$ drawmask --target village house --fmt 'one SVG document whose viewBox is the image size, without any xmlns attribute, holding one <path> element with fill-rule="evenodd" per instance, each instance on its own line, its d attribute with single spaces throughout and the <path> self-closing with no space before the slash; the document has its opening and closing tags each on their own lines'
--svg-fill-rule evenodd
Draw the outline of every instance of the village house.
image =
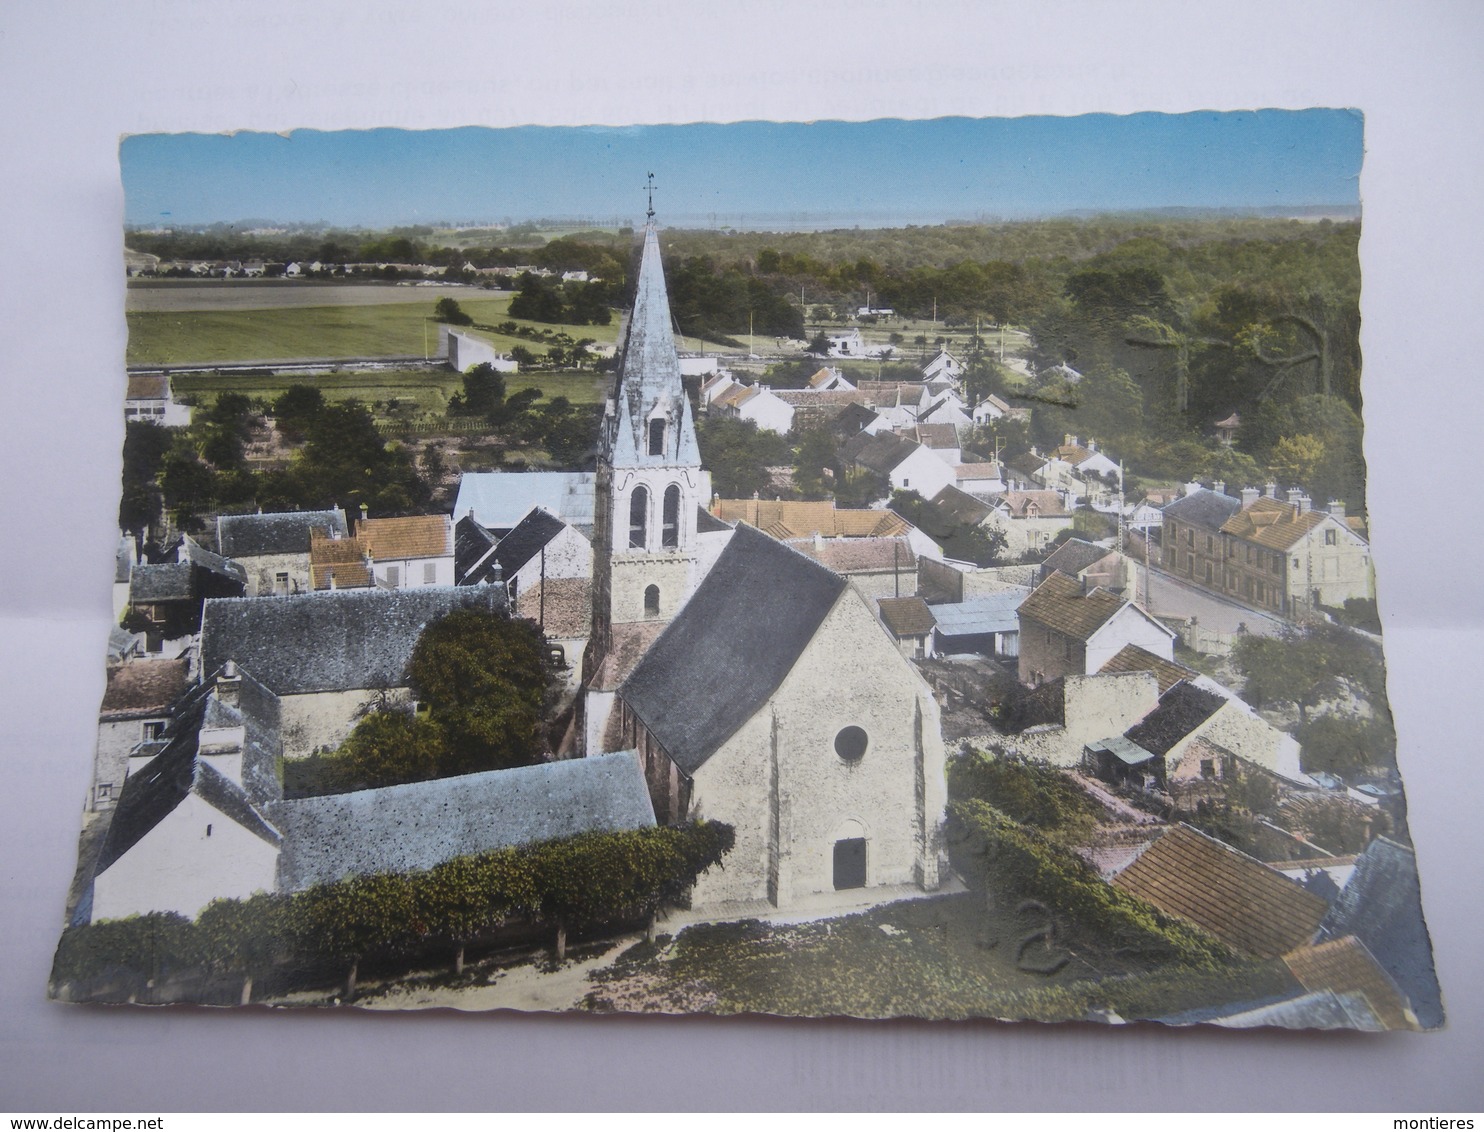
<svg viewBox="0 0 1484 1132">
<path fill-rule="evenodd" d="M 807 389 L 820 392 L 835 390 L 852 391 L 857 387 L 848 380 L 838 368 L 825 366 L 816 371 L 808 380 L 806 384 Z"/>
<path fill-rule="evenodd" d="M 877 598 L 878 613 L 882 623 L 895 641 L 901 654 L 908 658 L 930 658 L 936 655 L 934 649 L 934 633 L 936 621 L 934 612 L 920 596 Z"/>
<path fill-rule="evenodd" d="M 1242 501 L 1225 494 L 1223 482 L 1217 481 L 1210 490 L 1196 485 L 1183 496 L 1163 508 L 1164 517 L 1161 534 L 1161 556 L 1164 570 L 1219 591 L 1224 577 L 1225 563 L 1221 530 L 1226 521 L 1241 509 Z"/>
<path fill-rule="evenodd" d="M 252 675 L 281 700 L 281 736 L 285 758 L 298 758 L 338 746 L 367 710 L 409 700 L 405 668 L 425 626 L 461 608 L 503 613 L 506 607 L 503 586 L 448 586 L 390 590 L 378 588 L 350 589 L 275 598 L 244 598 L 207 601 L 201 632 L 202 671 L 214 672 L 230 660 Z"/>
<path fill-rule="evenodd" d="M 941 347 L 936 355 L 921 367 L 924 380 L 931 380 L 944 377 L 955 384 L 961 382 L 964 368 L 961 362 L 953 356 L 946 347 Z"/>
<path fill-rule="evenodd" d="M 87 808 L 95 812 L 111 808 L 116 802 L 126 776 L 130 754 L 141 744 L 159 739 L 169 721 L 173 705 L 184 696 L 189 685 L 190 661 L 184 657 L 164 660 L 135 660 L 108 665 L 106 687 L 99 713 L 93 785 Z"/>
<path fill-rule="evenodd" d="M 126 422 L 135 421 L 152 423 L 167 427 L 188 427 L 192 418 L 191 408 L 174 400 L 168 374 L 141 374 L 128 375 L 124 407 Z"/>
<path fill-rule="evenodd" d="M 367 518 L 363 507 L 362 516 L 356 527 L 356 539 L 366 548 L 375 584 L 391 589 L 430 586 L 452 586 L 454 582 L 454 541 L 452 520 L 446 515 L 424 515 L 382 518 Z"/>
<path fill-rule="evenodd" d="M 988 394 L 974 405 L 969 413 L 975 424 L 985 424 L 1009 416 L 1028 416 L 1027 410 L 1022 409 L 1016 410 L 1001 398 L 993 394 Z"/>
<path fill-rule="evenodd" d="M 146 632 L 149 650 L 177 655 L 200 629 L 203 603 L 210 598 L 239 597 L 244 594 L 247 580 L 246 572 L 241 565 L 206 550 L 186 535 L 176 547 L 176 562 L 140 563 L 133 566 L 129 578 L 129 609 L 143 623 L 133 626 Z"/>
<path fill-rule="evenodd" d="M 891 430 L 893 434 L 906 440 L 920 444 L 927 448 L 937 457 L 955 469 L 962 463 L 962 445 L 957 425 L 951 424 L 924 424 L 920 423 Z"/>
<path fill-rule="evenodd" d="M 336 508 L 328 511 L 316 511 L 217 516 L 214 529 L 217 553 L 241 565 L 246 570 L 246 595 L 250 597 L 311 592 L 310 549 L 311 531 L 331 537 L 347 537 L 349 529 L 343 510 Z"/>
<path fill-rule="evenodd" d="M 445 323 L 439 323 L 439 354 L 447 358 L 448 364 L 457 372 L 465 373 L 476 365 L 487 365 L 499 373 L 518 373 L 519 365 L 515 360 L 497 351 L 492 344 L 471 333 L 456 330 Z"/>
<path fill-rule="evenodd" d="M 1128 587 L 1128 568 L 1124 557 L 1113 549 L 1096 545 L 1078 538 L 1070 538 L 1054 551 L 1039 567 L 1037 581 L 1043 581 L 1054 572 L 1058 571 L 1081 582 L 1086 582 L 1120 594 Z"/>
<path fill-rule="evenodd" d="M 843 444 L 840 450 L 842 460 L 864 469 L 886 477 L 892 490 L 911 490 L 926 498 L 930 498 L 943 488 L 955 482 L 952 468 L 923 445 L 886 432 L 876 434 L 862 433 Z"/>
<path fill-rule="evenodd" d="M 1005 535 L 1008 554 L 1014 556 L 1044 550 L 1061 531 L 1073 526 L 1073 515 L 1063 496 L 1054 491 L 1038 490 L 1027 491 L 1011 490 L 993 498 L 989 512 L 980 525 L 998 530 Z"/>
<path fill-rule="evenodd" d="M 617 744 L 639 749 L 659 821 L 705 817 L 733 824 L 737 840 L 724 869 L 701 877 L 693 893 L 695 907 L 761 900 L 783 909 L 816 892 L 888 885 L 938 886 L 939 827 L 944 803 L 943 753 L 937 706 L 927 685 L 900 653 L 863 598 L 844 579 L 753 529 L 740 525 L 714 569 L 618 689 Z M 727 693 L 697 710 L 695 689 L 725 688 Z"/>
<path fill-rule="evenodd" d="M 310 533 L 310 573 L 312 590 L 325 590 L 368 587 L 374 583 L 369 549 L 363 541 L 356 537 L 335 537 L 313 529 Z"/>
<path fill-rule="evenodd" d="M 1037 685 L 1064 675 L 1097 673 L 1108 660 L 1129 644 L 1135 644 L 1167 660 L 1172 659 L 1175 633 L 1136 604 L 1098 586 L 1088 586 L 1062 573 L 1053 573 L 1027 596 L 1018 611 L 1020 626 L 1019 680 L 1024 684 Z"/>
<path fill-rule="evenodd" d="M 545 580 L 566 579 L 590 580 L 592 576 L 592 543 L 575 528 L 538 506 L 520 521 L 476 567 L 472 577 L 488 581 L 498 577 L 502 580 L 512 600 Z M 472 575 L 466 574 L 462 584 L 470 584 Z"/>
<path fill-rule="evenodd" d="M 787 434 L 793 426 L 794 410 L 792 406 L 777 396 L 766 386 L 734 383 L 710 401 L 710 411 L 725 417 L 752 422 L 762 429 L 780 434 Z"/>
<path fill-rule="evenodd" d="M 1256 498 L 1255 488 L 1244 492 L 1242 507 L 1221 526 L 1223 567 L 1218 575 L 1222 592 L 1248 604 L 1290 616 L 1315 611 L 1319 606 L 1340 607 L 1350 598 L 1375 599 L 1374 580 L 1368 543 L 1346 523 L 1344 505 L 1331 500 L 1328 512 L 1313 511 L 1308 497 L 1298 490 L 1289 490 L 1287 503 L 1272 497 Z"/>
</svg>

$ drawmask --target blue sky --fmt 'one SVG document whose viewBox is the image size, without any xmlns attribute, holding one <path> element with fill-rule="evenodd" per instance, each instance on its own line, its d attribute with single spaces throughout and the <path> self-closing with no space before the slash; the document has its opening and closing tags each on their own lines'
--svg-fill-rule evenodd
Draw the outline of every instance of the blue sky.
<svg viewBox="0 0 1484 1132">
<path fill-rule="evenodd" d="M 256 219 L 372 226 L 435 222 L 573 217 L 641 219 L 646 172 L 656 173 L 656 208 L 662 222 L 793 228 L 942 222 L 949 219 L 1017 218 L 1075 211 L 1173 207 L 1356 206 L 1363 147 L 1361 115 L 1347 110 L 1265 111 L 906 121 L 702 124 L 669 126 L 469 128 L 431 131 L 375 130 L 326 132 L 135 135 L 120 145 L 127 222 L 131 227 Z"/>
</svg>

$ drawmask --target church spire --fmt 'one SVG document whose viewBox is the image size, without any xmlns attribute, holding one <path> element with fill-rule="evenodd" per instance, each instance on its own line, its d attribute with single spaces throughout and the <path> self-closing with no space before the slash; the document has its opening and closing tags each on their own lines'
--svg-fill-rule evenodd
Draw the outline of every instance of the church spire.
<svg viewBox="0 0 1484 1132">
<path fill-rule="evenodd" d="M 633 307 L 628 319 L 617 369 L 614 412 L 611 419 L 608 452 L 616 467 L 652 464 L 699 465 L 700 459 L 689 403 L 683 389 L 656 227 L 651 218 L 644 231 L 644 242 Z"/>
</svg>

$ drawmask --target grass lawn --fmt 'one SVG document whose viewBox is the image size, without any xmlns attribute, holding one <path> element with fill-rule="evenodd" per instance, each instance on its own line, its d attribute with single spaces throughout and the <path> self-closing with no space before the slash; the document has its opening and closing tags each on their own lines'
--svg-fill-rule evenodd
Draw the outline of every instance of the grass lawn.
<svg viewBox="0 0 1484 1132">
<path fill-rule="evenodd" d="M 1045 922 L 1037 912 L 1017 913 L 1013 904 L 987 912 L 982 894 L 967 893 L 898 903 L 840 919 L 795 925 L 768 925 L 756 921 L 690 926 L 666 948 L 639 943 L 609 968 L 593 975 L 596 986 L 584 1002 L 587 1009 L 779 1013 L 789 1015 L 882 1017 L 1079 1019 L 1094 1007 L 1112 1007 L 1125 1019 L 1160 1016 L 1203 1005 L 1264 997 L 1291 985 L 1281 963 L 1240 964 L 1210 973 L 1158 968 L 1136 955 L 1115 955 L 1098 941 L 1073 937 L 1050 948 L 1036 942 L 1022 956 L 1026 965 L 1049 966 L 1066 956 L 1066 963 L 1050 975 L 1021 970 L 1015 955 L 1020 941 Z"/>
<path fill-rule="evenodd" d="M 413 356 L 437 347 L 437 326 L 431 320 L 434 302 L 263 309 L 208 309 L 188 311 L 128 311 L 129 333 L 127 363 L 133 365 L 246 362 L 308 358 Z M 460 308 L 478 323 L 495 324 L 507 320 L 510 294 L 493 297 L 459 298 Z M 616 341 L 619 319 L 604 327 L 524 324 L 608 344 Z M 503 351 L 520 344 L 540 355 L 547 347 L 538 341 L 481 333 Z"/>
<path fill-rule="evenodd" d="M 206 405 L 223 392 L 238 392 L 254 399 L 273 401 L 294 383 L 317 387 L 331 401 L 357 400 L 367 405 L 394 400 L 416 403 L 419 412 L 437 415 L 445 412 L 450 395 L 462 389 L 462 377 L 447 370 L 380 371 L 335 373 L 309 376 L 180 374 L 171 379 L 176 396 L 189 396 Z M 554 372 L 510 375 L 507 379 L 507 394 L 534 387 L 540 389 L 547 401 L 561 395 L 576 405 L 601 403 L 606 387 L 605 376 L 591 372 Z"/>
</svg>

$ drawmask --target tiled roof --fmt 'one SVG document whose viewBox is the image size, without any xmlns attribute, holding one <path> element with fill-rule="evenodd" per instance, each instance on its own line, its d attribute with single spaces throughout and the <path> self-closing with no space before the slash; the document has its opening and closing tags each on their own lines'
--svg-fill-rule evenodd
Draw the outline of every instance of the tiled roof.
<svg viewBox="0 0 1484 1132">
<path fill-rule="evenodd" d="M 654 815 L 636 753 L 630 751 L 313 798 L 284 800 L 268 806 L 269 817 L 284 836 L 279 868 L 279 890 L 294 891 L 351 876 L 425 870 L 452 858 L 588 832 L 625 830 L 654 826 Z"/>
<path fill-rule="evenodd" d="M 1128 644 L 1106 662 L 1100 670 L 1100 674 L 1107 674 L 1149 671 L 1155 675 L 1161 697 L 1177 683 L 1197 676 L 1195 671 L 1175 662 L 1166 660 L 1135 644 Z"/>
<path fill-rule="evenodd" d="M 916 557 L 906 537 L 868 537 L 864 538 L 801 539 L 785 540 L 787 545 L 831 570 L 842 574 L 896 571 L 909 576 L 910 584 L 915 586 Z"/>
<path fill-rule="evenodd" d="M 843 578 L 754 529 L 740 524 L 713 568 L 620 688 L 619 694 L 680 769 L 690 775 L 769 700 L 790 671 L 847 585 Z M 705 711 L 696 710 L 696 689 L 714 690 Z"/>
<path fill-rule="evenodd" d="M 828 537 L 863 537 L 903 534 L 912 526 L 892 511 L 867 509 L 837 509 L 833 502 L 745 499 L 721 499 L 714 504 L 718 519 L 729 523 L 740 521 L 759 528 L 780 539 L 811 537 L 816 534 Z"/>
<path fill-rule="evenodd" d="M 941 528 L 925 531 L 930 535 L 948 534 L 959 526 L 978 526 L 993 511 L 990 506 L 978 498 L 952 486 L 945 486 L 929 501 L 933 509 L 940 514 L 945 521 Z"/>
<path fill-rule="evenodd" d="M 127 378 L 126 400 L 168 400 L 170 396 L 170 388 L 168 376 L 161 374 L 132 374 Z"/>
<path fill-rule="evenodd" d="M 1373 840 L 1357 860 L 1354 873 L 1331 906 L 1321 928 L 1321 939 L 1333 939 L 1356 935 L 1407 996 L 1421 1025 L 1429 1030 L 1443 1024 L 1444 1016 L 1440 990 L 1435 973 L 1430 940 L 1423 915 L 1415 857 L 1411 849 L 1384 837 Z"/>
<path fill-rule="evenodd" d="M 313 589 L 324 590 L 332 588 L 352 588 L 369 586 L 372 582 L 372 576 L 366 561 L 368 550 L 360 538 L 354 537 L 332 538 L 313 531 L 310 540 L 310 569 Z"/>
<path fill-rule="evenodd" d="M 1124 733 L 1129 739 L 1155 754 L 1163 755 L 1213 715 L 1227 702 L 1222 696 L 1183 680 L 1163 694 L 1154 710 Z"/>
<path fill-rule="evenodd" d="M 738 384 L 727 390 L 713 400 L 712 405 L 724 408 L 738 408 L 759 393 L 757 387 Z"/>
<path fill-rule="evenodd" d="M 920 445 L 889 432 L 873 434 L 863 432 L 846 441 L 840 448 L 841 458 L 882 474 L 888 474 L 917 450 Z"/>
<path fill-rule="evenodd" d="M 865 394 L 856 389 L 806 390 L 777 389 L 773 391 L 778 398 L 793 407 L 868 405 L 871 399 Z"/>
<path fill-rule="evenodd" d="M 451 519 L 446 515 L 429 515 L 364 519 L 358 523 L 356 535 L 367 547 L 374 561 L 398 560 L 449 556 L 453 553 L 453 536 Z"/>
<path fill-rule="evenodd" d="M 1043 571 L 1057 570 L 1076 578 L 1081 572 L 1115 552 L 1080 539 L 1074 538 L 1068 540 L 1055 550 L 1042 564 Z"/>
<path fill-rule="evenodd" d="M 1060 494 L 1050 490 L 1033 490 L 1031 491 L 1008 491 L 999 497 L 999 502 L 1008 510 L 1010 517 L 1020 519 L 1038 517 L 1070 517 L 1071 513 L 1066 508 Z"/>
<path fill-rule="evenodd" d="M 189 600 L 194 594 L 194 569 L 188 561 L 153 564 L 143 563 L 135 566 L 130 578 L 129 601 L 134 604 L 168 601 Z"/>
<path fill-rule="evenodd" d="M 108 668 L 106 689 L 100 709 L 100 719 L 125 718 L 146 714 L 153 715 L 161 714 L 186 691 L 190 663 L 184 658 L 167 660 L 141 660 Z"/>
<path fill-rule="evenodd" d="M 217 518 L 218 552 L 224 557 L 235 558 L 285 554 L 307 554 L 309 550 L 309 535 L 313 529 L 327 534 L 333 531 L 343 535 L 350 534 L 343 511 L 337 510 L 222 516 Z"/>
<path fill-rule="evenodd" d="M 822 367 L 810 377 L 807 384 L 811 388 L 816 388 L 829 383 L 835 380 L 838 372 L 830 367 Z"/>
<path fill-rule="evenodd" d="M 1221 532 L 1273 550 L 1286 551 L 1329 518 L 1327 513 L 1312 511 L 1301 512 L 1296 505 L 1260 497 L 1247 509 L 1238 511 L 1220 527 Z"/>
<path fill-rule="evenodd" d="M 1019 614 L 1022 621 L 1030 619 L 1057 632 L 1081 641 L 1087 640 L 1127 603 L 1121 598 L 1097 586 L 1085 592 L 1080 582 L 1056 571 L 1036 587 L 1020 606 Z"/>
<path fill-rule="evenodd" d="M 645 656 L 651 646 L 667 626 L 666 622 L 655 620 L 616 624 L 611 627 L 610 643 L 590 686 L 598 691 L 611 691 L 619 687 Z"/>
<path fill-rule="evenodd" d="M 279 695 L 403 686 L 406 666 L 419 635 L 427 624 L 459 609 L 504 610 L 504 587 L 468 586 L 397 589 L 349 589 L 288 596 L 207 600 L 203 617 L 201 641 L 203 665 L 209 672 L 232 659 Z"/>
<path fill-rule="evenodd" d="M 1241 509 L 1241 500 L 1202 488 L 1167 504 L 1162 510 L 1165 517 L 1209 530 L 1219 530 L 1225 522 Z"/>
<path fill-rule="evenodd" d="M 1112 881 L 1115 886 L 1169 914 L 1193 922 L 1233 948 L 1261 958 L 1275 958 L 1309 943 L 1325 914 L 1326 902 L 1257 860 L 1183 825 L 1171 828 Z"/>
<path fill-rule="evenodd" d="M 957 465 L 952 469 L 957 481 L 984 479 L 997 480 L 1001 478 L 1000 464 L 992 462 L 977 462 Z"/>
<path fill-rule="evenodd" d="M 960 447 L 960 442 L 955 425 L 947 423 L 921 423 L 911 427 L 912 438 L 931 449 L 951 449 Z"/>
<path fill-rule="evenodd" d="M 1070 464 L 1076 466 L 1091 458 L 1095 454 L 1091 450 L 1079 445 L 1064 444 L 1054 449 L 1051 453 L 1051 458 L 1058 459 Z"/>
<path fill-rule="evenodd" d="M 888 629 L 899 638 L 926 635 L 934 630 L 936 621 L 932 610 L 921 597 L 878 598 L 881 618 Z"/>
<path fill-rule="evenodd" d="M 1284 956 L 1285 963 L 1305 989 L 1312 992 L 1327 991 L 1339 994 L 1356 993 L 1362 995 L 1379 1020 L 1387 1029 L 1412 1029 L 1416 1026 L 1409 1017 L 1405 995 L 1358 938 L 1350 934 L 1341 938 L 1299 948 Z"/>
</svg>

